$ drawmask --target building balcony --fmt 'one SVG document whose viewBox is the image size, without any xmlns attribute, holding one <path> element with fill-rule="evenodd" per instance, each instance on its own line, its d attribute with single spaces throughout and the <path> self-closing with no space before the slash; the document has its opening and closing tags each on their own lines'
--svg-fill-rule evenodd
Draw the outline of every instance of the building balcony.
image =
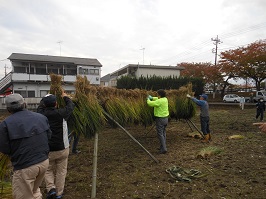
<svg viewBox="0 0 266 199">
<path fill-rule="evenodd" d="M 46 82 L 51 81 L 50 76 L 50 75 L 33 74 L 19 73 L 13 73 L 12 76 L 12 81 L 17 82 L 35 81 L 38 82 Z M 66 82 L 70 82 L 72 83 L 76 81 L 76 75 L 66 75 L 62 76 L 62 81 Z"/>
</svg>

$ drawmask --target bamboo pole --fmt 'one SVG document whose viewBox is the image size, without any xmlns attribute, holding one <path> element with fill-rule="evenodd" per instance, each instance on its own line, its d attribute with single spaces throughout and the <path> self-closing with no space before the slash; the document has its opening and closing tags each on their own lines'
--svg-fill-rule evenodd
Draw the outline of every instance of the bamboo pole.
<svg viewBox="0 0 266 199">
<path fill-rule="evenodd" d="M 119 126 L 130 138 L 134 141 L 147 153 L 148 153 L 149 156 L 157 163 L 159 163 L 159 161 L 147 150 L 132 136 L 129 132 L 125 129 L 116 121 L 110 116 L 107 112 L 103 111 L 104 114 Z"/>
<path fill-rule="evenodd" d="M 146 137 L 148 133 L 152 131 L 156 124 L 155 122 L 150 129 L 145 135 Z"/>
<path fill-rule="evenodd" d="M 253 125 L 258 126 L 265 124 L 266 123 L 260 122 L 258 123 L 253 123 Z"/>
<path fill-rule="evenodd" d="M 91 198 L 96 198 L 96 190 L 97 174 L 97 162 L 98 146 L 98 134 L 96 131 L 94 141 L 94 147 L 93 162 L 93 166 L 92 181 L 92 187 Z"/>
<path fill-rule="evenodd" d="M 186 122 L 190 128 L 193 133 L 193 130 L 191 126 L 188 121 L 187 119 Z"/>
<path fill-rule="evenodd" d="M 204 135 L 203 134 L 193 122 L 189 119 L 188 120 L 196 129 L 201 135 L 204 139 Z"/>
</svg>

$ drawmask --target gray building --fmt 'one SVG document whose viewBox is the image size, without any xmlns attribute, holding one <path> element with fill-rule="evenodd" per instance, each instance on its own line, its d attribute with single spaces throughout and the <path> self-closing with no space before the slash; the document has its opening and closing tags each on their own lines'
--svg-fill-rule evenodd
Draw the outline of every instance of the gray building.
<svg viewBox="0 0 266 199">
<path fill-rule="evenodd" d="M 92 85 L 100 85 L 101 69 L 102 65 L 97 59 L 83 58 L 71 57 L 55 56 L 43 55 L 29 54 L 13 53 L 7 58 L 11 61 L 12 69 L 6 76 L 0 80 L 0 94 L 4 95 L 6 93 L 18 93 L 27 98 L 38 97 L 42 97 L 48 93 L 50 89 L 50 73 L 62 75 L 62 83 L 65 90 L 70 93 L 75 91 L 75 89 L 73 84 L 76 80 L 76 75 L 86 76 Z"/>
</svg>

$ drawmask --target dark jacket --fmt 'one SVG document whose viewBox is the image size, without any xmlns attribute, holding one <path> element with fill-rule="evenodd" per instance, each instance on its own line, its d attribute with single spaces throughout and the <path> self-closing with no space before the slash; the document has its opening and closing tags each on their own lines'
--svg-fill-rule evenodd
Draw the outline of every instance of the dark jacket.
<svg viewBox="0 0 266 199">
<path fill-rule="evenodd" d="M 48 140 L 51 136 L 51 132 L 47 118 L 40 114 L 25 109 L 14 113 L 5 119 L 0 125 L 0 152 L 1 152 L 10 156 L 12 164 L 15 170 L 20 170 L 41 162 L 48 159 L 49 148 L 48 144 Z"/>
<path fill-rule="evenodd" d="M 56 107 L 45 107 L 42 100 L 41 100 L 40 104 L 37 109 L 37 112 L 42 114 L 46 116 L 48 119 L 52 133 L 51 140 L 50 138 L 49 143 L 50 151 L 59 151 L 69 147 L 68 134 L 67 121 L 72 113 L 74 109 L 74 104 L 70 98 L 66 96 L 62 99 L 64 99 L 66 106 L 62 108 L 57 109 Z"/>
<path fill-rule="evenodd" d="M 260 102 L 260 101 L 256 103 L 256 105 L 257 109 L 261 111 L 265 111 L 265 103 L 264 102 Z"/>
</svg>

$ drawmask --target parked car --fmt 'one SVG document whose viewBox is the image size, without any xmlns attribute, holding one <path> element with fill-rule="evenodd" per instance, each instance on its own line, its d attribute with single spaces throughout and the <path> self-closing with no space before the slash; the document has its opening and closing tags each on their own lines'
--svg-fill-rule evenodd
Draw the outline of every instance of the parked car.
<svg viewBox="0 0 266 199">
<path fill-rule="evenodd" d="M 228 94 L 224 96 L 223 99 L 224 102 L 234 102 L 235 103 L 240 102 L 240 99 L 241 97 L 235 94 Z"/>
<path fill-rule="evenodd" d="M 263 99 L 264 102 L 266 102 L 266 91 L 256 91 L 254 96 L 254 93 L 253 93 L 251 98 L 251 96 L 249 97 L 245 97 L 245 101 L 248 102 L 257 102 L 261 99 Z"/>
</svg>

